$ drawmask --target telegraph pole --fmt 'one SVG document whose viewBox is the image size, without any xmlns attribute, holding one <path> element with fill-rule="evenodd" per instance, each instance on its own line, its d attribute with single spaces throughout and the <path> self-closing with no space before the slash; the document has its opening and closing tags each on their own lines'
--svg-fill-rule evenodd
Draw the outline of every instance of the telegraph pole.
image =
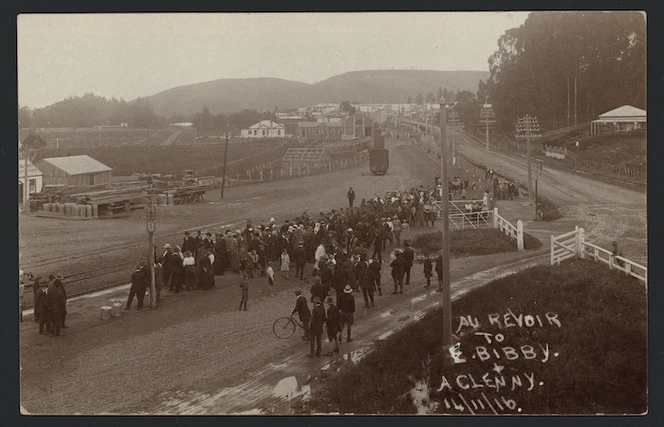
<svg viewBox="0 0 664 427">
<path fill-rule="evenodd" d="M 224 159 L 222 177 L 222 182 L 221 193 L 220 197 L 222 201 L 223 200 L 224 194 L 225 181 L 226 175 L 227 155 L 228 145 L 229 135 L 227 132 L 225 135 L 225 140 Z"/>
<path fill-rule="evenodd" d="M 453 110 L 448 113 L 447 119 L 447 124 L 454 129 L 463 124 L 460 119 L 458 111 Z M 451 143 L 452 163 L 456 165 L 456 146 L 455 135 L 456 134 L 452 133 Z"/>
<path fill-rule="evenodd" d="M 451 299 L 449 259 L 450 249 L 449 242 L 449 192 L 448 183 L 446 127 L 447 122 L 446 111 L 446 103 L 444 99 L 440 99 L 441 133 L 441 167 L 442 201 L 441 205 L 442 209 L 441 215 L 442 223 L 442 268 L 443 272 L 442 279 L 442 289 L 439 289 L 443 295 L 442 307 L 443 311 L 443 325 L 442 325 L 444 357 L 443 364 L 444 367 L 449 367 L 451 362 L 449 353 L 449 349 L 451 345 L 452 323 L 451 306 Z"/>
<path fill-rule="evenodd" d="M 486 131 L 486 135 L 485 139 L 486 143 L 486 154 L 489 159 L 489 125 L 495 123 L 495 113 L 491 104 L 485 103 L 482 108 L 480 112 L 480 121 L 485 124 Z"/>
<path fill-rule="evenodd" d="M 148 248 L 149 252 L 148 257 L 148 261 L 150 269 L 150 275 L 151 279 L 150 284 L 150 308 L 156 308 L 156 298 L 155 275 L 155 262 L 154 239 L 154 233 L 156 226 L 156 208 L 152 203 L 152 199 L 150 195 L 145 196 L 146 227 L 148 232 Z"/>
<path fill-rule="evenodd" d="M 532 166 L 531 143 L 531 139 L 537 138 L 541 137 L 539 123 L 537 117 L 532 117 L 527 114 L 524 117 L 518 118 L 516 128 L 516 138 L 526 139 L 526 143 L 528 172 L 528 194 L 529 200 L 532 200 Z"/>
</svg>

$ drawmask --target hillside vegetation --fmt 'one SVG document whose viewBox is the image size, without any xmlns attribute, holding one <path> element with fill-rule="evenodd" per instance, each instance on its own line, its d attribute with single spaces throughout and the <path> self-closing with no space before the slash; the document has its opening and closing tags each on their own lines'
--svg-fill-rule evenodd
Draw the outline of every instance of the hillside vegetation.
<svg viewBox="0 0 664 427">
<path fill-rule="evenodd" d="M 147 98 L 157 115 L 166 116 L 177 114 L 186 116 L 200 112 L 206 104 L 212 114 L 226 113 L 243 109 L 272 110 L 277 106 L 280 110 L 326 102 L 339 103 L 345 100 L 367 103 L 406 103 L 409 96 L 413 97 L 418 93 L 436 93 L 440 87 L 462 91 L 467 90 L 475 93 L 479 81 L 488 77 L 488 71 L 439 71 L 417 70 L 375 70 L 344 73 L 314 84 L 310 84 L 273 78 L 223 79 L 173 88 L 151 96 Z"/>
</svg>

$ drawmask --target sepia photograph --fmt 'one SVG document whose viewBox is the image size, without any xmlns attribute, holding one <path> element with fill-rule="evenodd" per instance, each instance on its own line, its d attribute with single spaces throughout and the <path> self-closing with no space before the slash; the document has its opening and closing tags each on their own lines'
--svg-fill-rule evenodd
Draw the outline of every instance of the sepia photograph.
<svg viewBox="0 0 664 427">
<path fill-rule="evenodd" d="M 648 365 L 647 82 L 647 13 L 641 10 L 560 10 L 548 11 L 189 13 L 21 13 L 16 16 L 18 115 L 18 297 L 19 409 L 22 416 L 375 415 L 452 416 L 574 415 L 645 415 L 649 414 Z"/>
</svg>

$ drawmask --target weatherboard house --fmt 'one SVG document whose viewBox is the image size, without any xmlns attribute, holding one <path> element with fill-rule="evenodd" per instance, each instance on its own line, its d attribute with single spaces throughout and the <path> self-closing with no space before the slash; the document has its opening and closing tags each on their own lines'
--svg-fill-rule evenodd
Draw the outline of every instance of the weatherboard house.
<svg viewBox="0 0 664 427">
<path fill-rule="evenodd" d="M 241 137 L 246 138 L 255 138 L 278 137 L 285 137 L 286 135 L 285 126 L 282 124 L 274 122 L 270 120 L 263 120 L 251 126 L 247 129 L 241 130 Z"/>
<path fill-rule="evenodd" d="M 110 184 L 113 169 L 107 166 L 95 159 L 87 155 L 76 155 L 78 156 L 57 157 L 41 159 L 38 163 L 38 167 L 42 171 L 44 185 L 61 185 L 81 187 L 86 187 L 103 184 Z"/>
<path fill-rule="evenodd" d="M 647 120 L 647 115 L 646 111 L 629 105 L 625 105 L 599 115 L 599 119 L 591 122 L 591 134 L 601 134 L 617 132 L 630 131 L 636 129 L 646 128 Z"/>
</svg>

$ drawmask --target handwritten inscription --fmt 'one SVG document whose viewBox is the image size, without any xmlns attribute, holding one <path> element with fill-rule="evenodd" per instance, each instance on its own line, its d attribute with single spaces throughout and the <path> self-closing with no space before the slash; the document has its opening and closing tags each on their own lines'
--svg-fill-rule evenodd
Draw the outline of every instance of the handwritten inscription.
<svg viewBox="0 0 664 427">
<path fill-rule="evenodd" d="M 555 312 L 550 311 L 539 313 L 521 313 L 507 308 L 505 312 L 488 314 L 480 317 L 468 315 L 459 316 L 455 334 L 461 339 L 449 349 L 455 366 L 455 372 L 443 374 L 436 391 L 442 395 L 445 410 L 471 413 L 505 413 L 522 412 L 522 408 L 517 404 L 518 397 L 544 386 L 544 381 L 538 378 L 541 367 L 560 355 L 547 340 L 549 336 L 548 331 L 559 329 L 563 327 L 562 321 Z M 534 333 L 535 328 L 541 331 Z"/>
</svg>

